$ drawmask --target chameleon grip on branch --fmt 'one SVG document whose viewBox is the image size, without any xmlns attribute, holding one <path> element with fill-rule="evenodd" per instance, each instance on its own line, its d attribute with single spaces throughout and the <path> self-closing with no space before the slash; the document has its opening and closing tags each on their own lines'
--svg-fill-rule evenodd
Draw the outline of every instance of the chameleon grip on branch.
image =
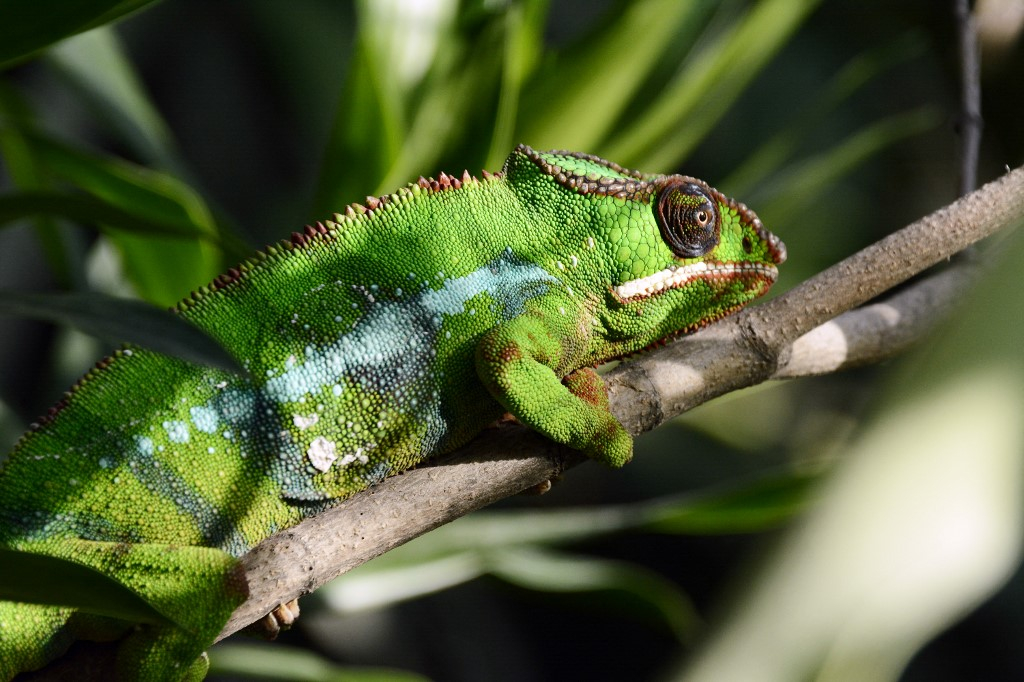
<svg viewBox="0 0 1024 682">
<path fill-rule="evenodd" d="M 507 411 L 536 431 L 614 467 L 632 457 L 632 439 L 609 412 L 605 386 L 592 367 L 721 318 L 769 290 L 786 248 L 748 208 L 692 177 L 641 174 L 586 154 L 536 151 L 520 145 L 497 174 L 423 179 L 388 196 L 373 198 L 258 254 L 178 305 L 178 312 L 220 341 L 248 372 L 237 375 L 137 348 L 125 348 L 99 364 L 16 447 L 0 473 L 0 547 L 62 558 L 94 568 L 137 594 L 167 619 L 163 624 L 134 624 L 63 607 L 0 602 L 0 679 L 44 665 L 78 638 L 121 637 L 117 666 L 122 678 L 156 680 L 201 679 L 207 666 L 201 656 L 247 592 L 236 560 L 263 539 L 386 477 L 462 445 Z"/>
</svg>

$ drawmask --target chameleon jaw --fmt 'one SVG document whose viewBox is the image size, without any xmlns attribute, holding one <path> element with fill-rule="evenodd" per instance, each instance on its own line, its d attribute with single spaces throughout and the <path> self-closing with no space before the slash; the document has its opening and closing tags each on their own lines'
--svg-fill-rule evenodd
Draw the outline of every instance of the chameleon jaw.
<svg viewBox="0 0 1024 682">
<path fill-rule="evenodd" d="M 706 280 L 744 278 L 760 278 L 768 280 L 769 284 L 776 280 L 779 271 L 774 265 L 759 263 L 725 263 L 701 261 L 684 265 L 674 265 L 648 276 L 626 282 L 612 289 L 621 302 L 627 302 L 656 295 L 664 291 L 684 286 L 696 280 Z"/>
</svg>

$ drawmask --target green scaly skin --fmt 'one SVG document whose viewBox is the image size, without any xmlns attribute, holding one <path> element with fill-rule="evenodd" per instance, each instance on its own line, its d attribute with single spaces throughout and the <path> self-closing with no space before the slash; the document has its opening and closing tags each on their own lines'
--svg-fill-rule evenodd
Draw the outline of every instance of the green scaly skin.
<svg viewBox="0 0 1024 682">
<path fill-rule="evenodd" d="M 632 440 L 609 412 L 603 380 L 590 368 L 718 319 L 768 291 L 785 256 L 784 247 L 748 209 L 692 177 L 638 174 L 592 156 L 567 152 L 539 153 L 520 145 L 498 175 L 422 180 L 386 197 L 372 199 L 259 254 L 179 305 L 179 313 L 220 340 L 249 371 L 244 378 L 136 348 L 118 351 L 85 377 L 41 424 L 19 442 L 0 474 L 0 547 L 62 557 L 97 569 L 133 590 L 176 625 L 132 625 L 56 607 L 0 602 L 0 679 L 45 664 L 77 638 L 96 637 L 103 629 L 126 634 L 119 650 L 118 668 L 125 679 L 201 679 L 206 669 L 200 658 L 247 592 L 235 559 L 267 537 L 384 478 L 463 444 L 507 411 L 528 426 L 605 464 L 620 467 L 632 457 Z"/>
</svg>

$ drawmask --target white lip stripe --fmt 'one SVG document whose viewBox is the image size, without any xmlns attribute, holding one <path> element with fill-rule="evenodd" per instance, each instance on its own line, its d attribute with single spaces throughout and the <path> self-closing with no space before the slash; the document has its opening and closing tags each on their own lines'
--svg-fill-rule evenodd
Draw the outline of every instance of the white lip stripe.
<svg viewBox="0 0 1024 682">
<path fill-rule="evenodd" d="M 645 277 L 627 282 L 615 287 L 614 291 L 620 299 L 627 300 L 641 296 L 649 296 L 667 289 L 678 288 L 695 279 L 710 279 L 722 276 L 753 274 L 764 276 L 772 281 L 776 279 L 778 272 L 775 265 L 755 263 L 717 263 L 697 262 L 683 266 L 674 266 Z"/>
</svg>

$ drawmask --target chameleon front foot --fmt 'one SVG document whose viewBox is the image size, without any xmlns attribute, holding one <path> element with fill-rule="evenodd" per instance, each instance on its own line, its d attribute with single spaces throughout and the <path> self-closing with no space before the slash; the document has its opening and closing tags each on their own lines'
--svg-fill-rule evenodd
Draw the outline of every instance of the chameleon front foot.
<svg viewBox="0 0 1024 682">
<path fill-rule="evenodd" d="M 581 451 L 589 457 L 617 469 L 632 459 L 632 438 L 609 411 L 607 390 L 601 377 L 591 367 L 579 369 L 561 378 L 550 367 L 559 363 L 566 350 L 560 341 L 560 333 L 541 316 L 523 316 L 492 329 L 483 338 L 476 348 L 476 362 L 478 375 L 495 399 L 522 423 L 555 441 Z"/>
<path fill-rule="evenodd" d="M 571 393 L 589 406 L 591 422 L 583 437 L 580 449 L 590 458 L 614 468 L 622 467 L 632 459 L 633 449 L 633 439 L 610 412 L 607 389 L 602 379 L 593 368 L 586 367 L 573 372 L 563 378 L 562 382 Z"/>
</svg>

